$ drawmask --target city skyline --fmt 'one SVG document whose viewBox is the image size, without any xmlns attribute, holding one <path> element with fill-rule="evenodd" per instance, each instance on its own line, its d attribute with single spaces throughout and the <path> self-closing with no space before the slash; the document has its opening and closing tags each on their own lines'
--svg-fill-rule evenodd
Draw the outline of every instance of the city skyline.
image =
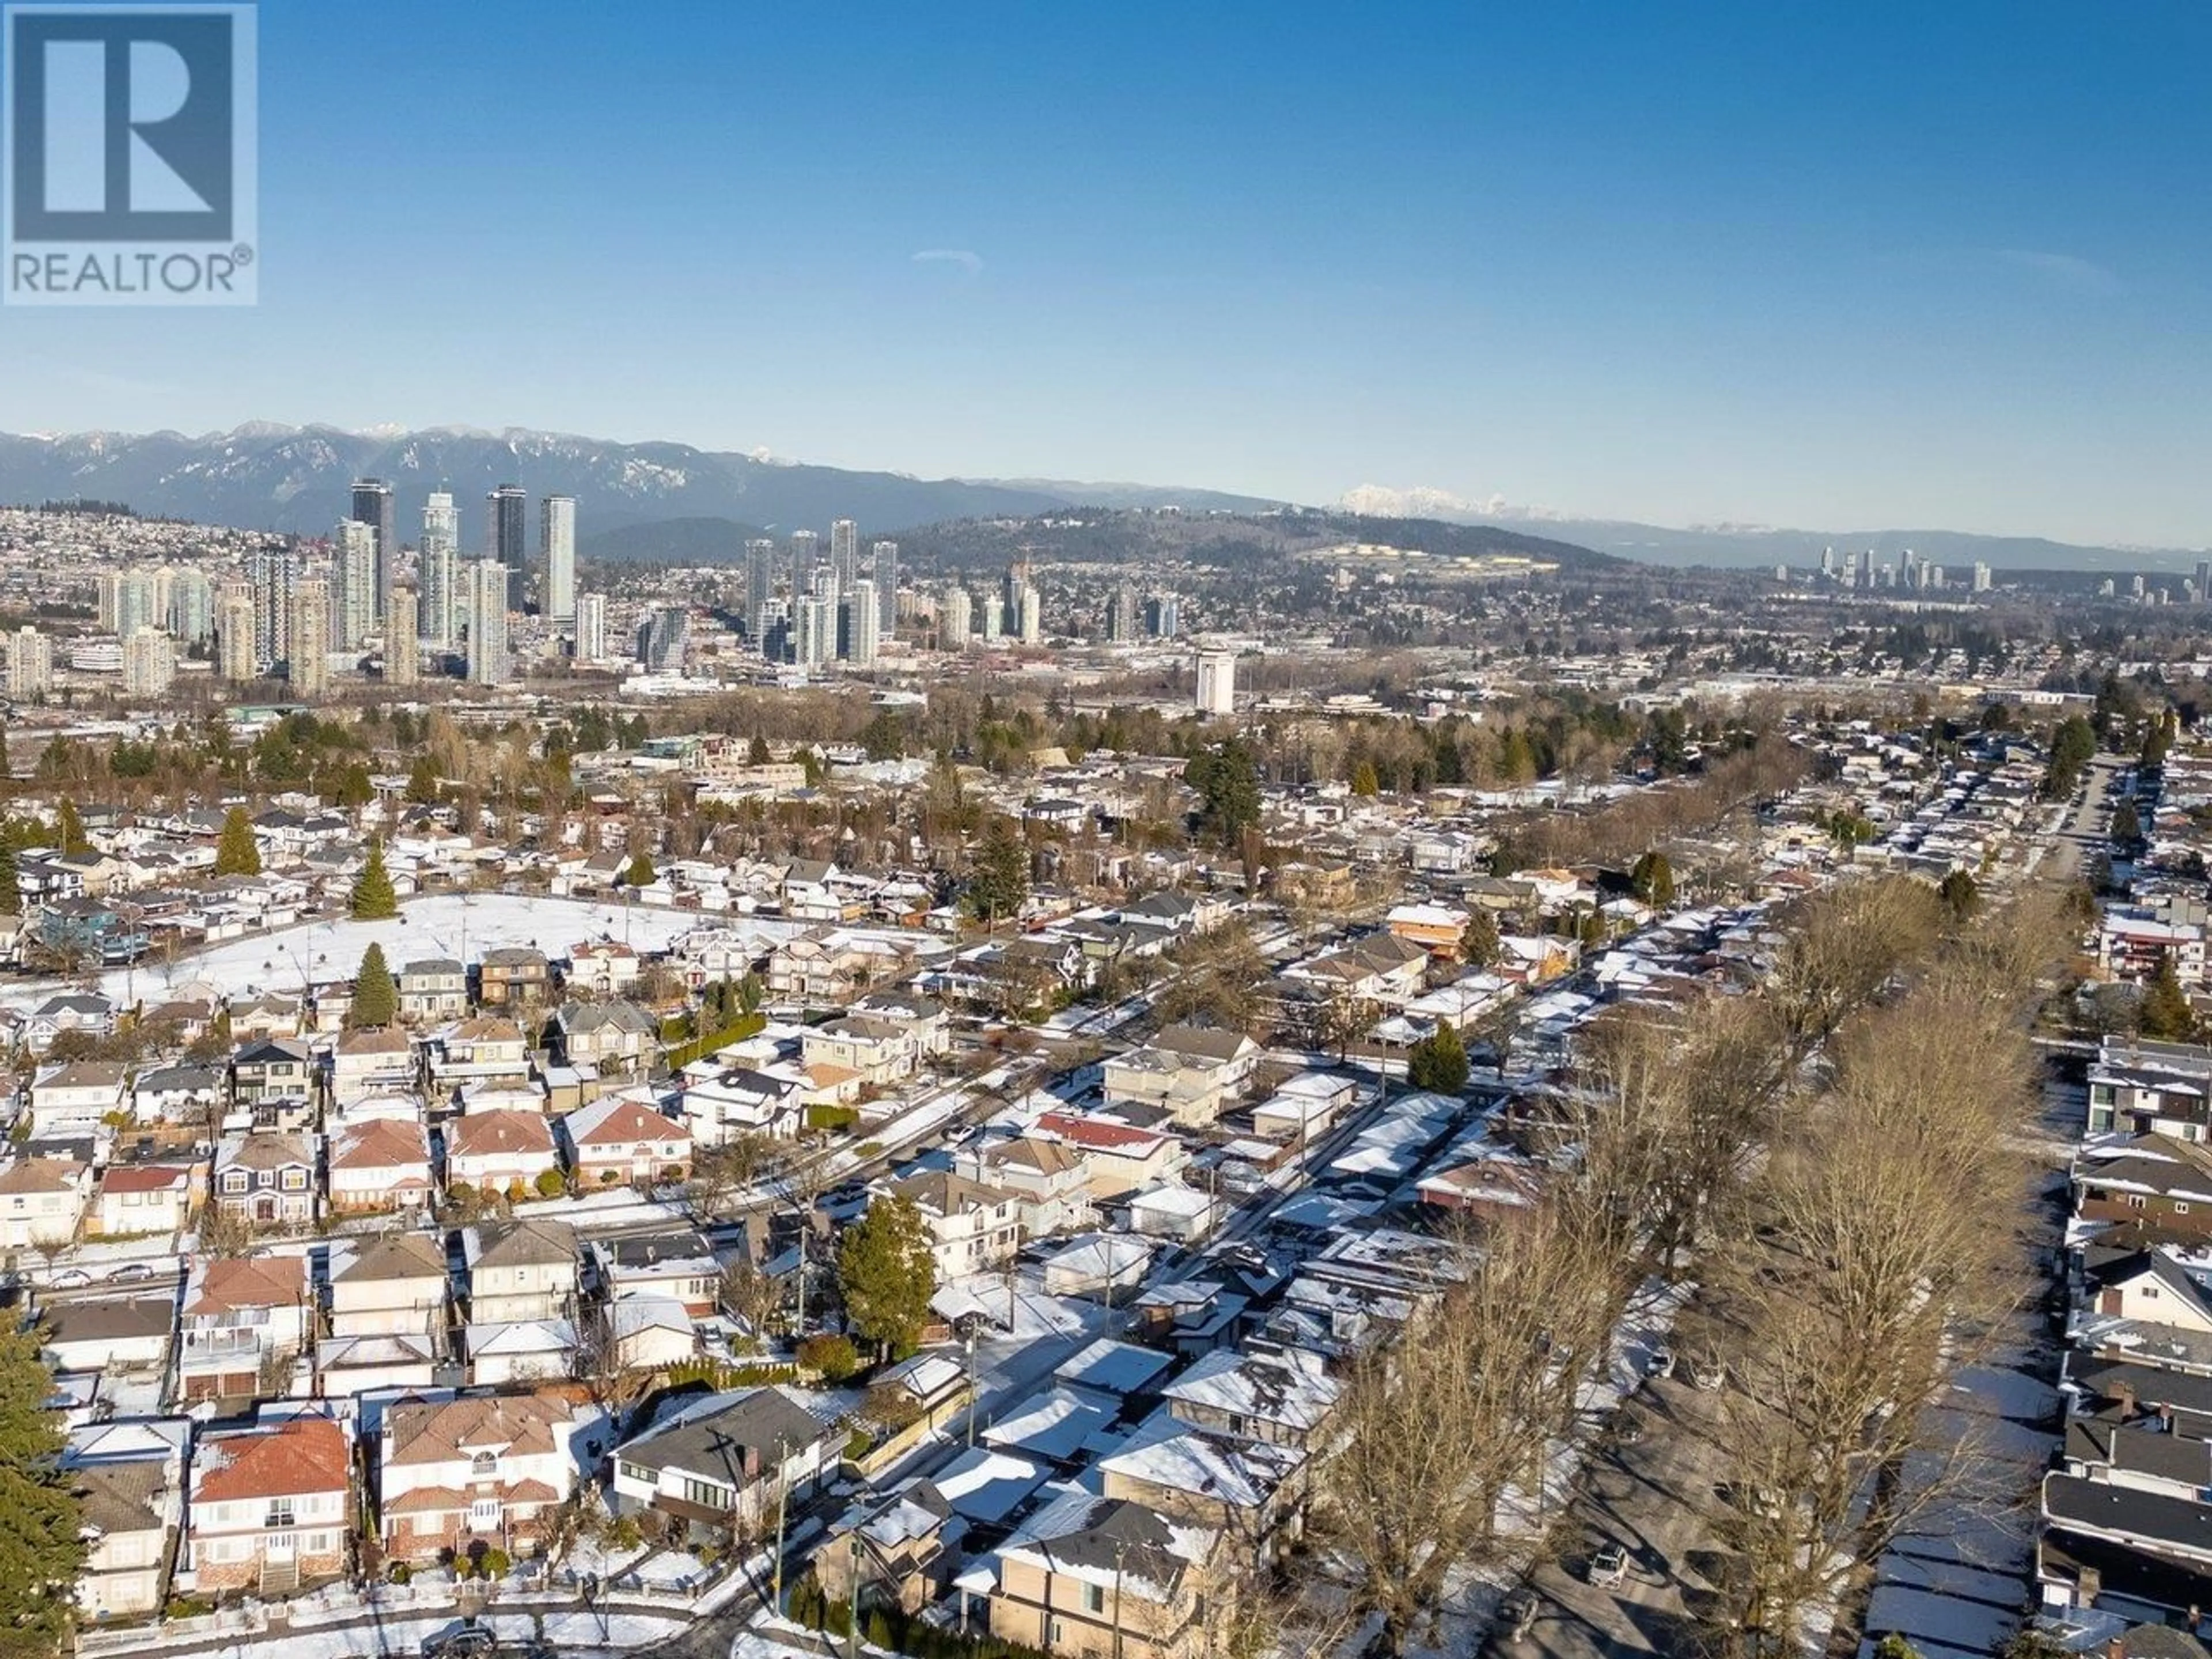
<svg viewBox="0 0 2212 1659">
<path fill-rule="evenodd" d="M 1128 21 L 1010 14 L 949 27 L 889 13 L 862 35 L 834 19 L 689 17 L 681 55 L 624 42 L 599 17 L 396 4 L 365 37 L 345 15 L 289 11 L 263 19 L 265 263 L 259 307 L 198 315 L 65 312 L 0 318 L 0 429 L 221 429 L 250 420 L 529 425 L 944 477 L 1127 478 L 1323 503 L 1368 485 L 1664 524 L 1923 525 L 2095 542 L 2198 546 L 2212 509 L 2197 475 L 2212 419 L 2197 392 L 2212 363 L 2203 216 L 2176 213 L 2210 121 L 2191 86 L 2212 29 L 2201 9 L 2140 6 L 2118 17 L 1971 4 L 1909 17 L 1677 10 L 1660 15 L 1343 15 L 1278 7 Z M 585 123 L 649 99 L 653 126 L 520 173 L 532 126 L 466 73 L 520 38 L 532 40 L 531 107 L 575 107 Z M 467 226 L 495 198 L 530 226 L 531 258 L 462 234 L 434 270 L 340 232 L 363 215 Z M 837 83 L 884 119 L 823 125 L 798 118 L 808 85 Z M 745 191 L 726 210 L 696 211 L 728 153 L 748 157 Z M 341 48 L 361 69 L 337 96 L 307 70 Z M 736 64 L 776 66 L 753 98 L 722 95 Z"/>
</svg>

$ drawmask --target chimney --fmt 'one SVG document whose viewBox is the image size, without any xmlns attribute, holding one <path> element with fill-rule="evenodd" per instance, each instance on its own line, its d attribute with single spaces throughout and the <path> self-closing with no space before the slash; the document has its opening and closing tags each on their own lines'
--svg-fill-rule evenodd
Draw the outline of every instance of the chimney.
<svg viewBox="0 0 2212 1659">
<path fill-rule="evenodd" d="M 2106 1659 L 2126 1659 L 2126 1645 L 2124 1635 L 2118 1635 L 2109 1638 L 2105 1648 Z"/>
</svg>

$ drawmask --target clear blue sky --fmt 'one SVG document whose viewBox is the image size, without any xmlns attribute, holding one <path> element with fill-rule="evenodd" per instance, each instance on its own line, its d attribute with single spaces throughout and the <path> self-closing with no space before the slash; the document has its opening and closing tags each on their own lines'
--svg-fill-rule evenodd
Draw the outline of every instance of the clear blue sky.
<svg viewBox="0 0 2212 1659">
<path fill-rule="evenodd" d="M 2212 541 L 2212 4 L 2159 3 L 1605 4 L 896 6 L 267 0 L 262 8 L 262 303 L 255 311 L 0 311 L 0 428 L 211 429 L 249 419 L 541 427 L 939 475 L 1048 476 L 1213 485 L 1316 501 L 1368 482 L 1674 523 L 1724 519 L 1835 529 L 1934 526 L 2185 544 Z"/>
</svg>

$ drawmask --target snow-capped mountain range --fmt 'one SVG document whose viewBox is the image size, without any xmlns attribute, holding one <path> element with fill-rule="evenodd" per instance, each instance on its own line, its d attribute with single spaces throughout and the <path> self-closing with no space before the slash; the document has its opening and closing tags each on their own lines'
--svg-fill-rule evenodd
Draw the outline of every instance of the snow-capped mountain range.
<svg viewBox="0 0 2212 1659">
<path fill-rule="evenodd" d="M 494 433 L 462 428 L 344 429 L 252 422 L 212 434 L 91 433 L 0 437 L 0 503 L 88 500 L 125 503 L 142 514 L 320 534 L 348 512 L 349 486 L 359 477 L 383 477 L 396 488 L 398 522 L 410 539 L 430 491 L 450 489 L 462 516 L 464 547 L 482 545 L 485 495 L 499 483 L 520 483 L 532 495 L 574 495 L 584 533 L 676 519 L 717 518 L 764 529 L 825 528 L 834 518 L 854 518 L 867 535 L 960 518 L 1031 514 L 1077 505 L 1265 504 L 1206 492 L 1103 486 L 1094 499 L 1079 485 L 921 479 L 889 472 L 850 471 L 788 462 L 765 454 L 710 452 L 670 441 L 631 444 L 518 428 Z"/>
</svg>

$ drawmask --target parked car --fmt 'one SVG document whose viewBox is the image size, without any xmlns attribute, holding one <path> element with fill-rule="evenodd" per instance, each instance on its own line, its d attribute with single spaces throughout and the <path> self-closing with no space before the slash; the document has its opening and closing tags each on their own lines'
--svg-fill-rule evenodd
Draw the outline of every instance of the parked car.
<svg viewBox="0 0 2212 1659">
<path fill-rule="evenodd" d="M 471 1624 L 425 1638 L 422 1647 L 423 1659 L 486 1659 L 495 1651 L 498 1644 L 494 1632 L 487 1627 Z"/>
<path fill-rule="evenodd" d="M 1587 1571 L 1587 1581 L 1596 1588 L 1612 1589 L 1620 1586 L 1625 1580 L 1626 1574 L 1626 1557 L 1625 1548 L 1617 1542 L 1607 1541 L 1596 1546 L 1589 1558 Z"/>
<path fill-rule="evenodd" d="M 108 1282 L 116 1283 L 140 1282 L 153 1278 L 153 1267 L 142 1261 L 125 1264 L 107 1274 Z"/>
</svg>

